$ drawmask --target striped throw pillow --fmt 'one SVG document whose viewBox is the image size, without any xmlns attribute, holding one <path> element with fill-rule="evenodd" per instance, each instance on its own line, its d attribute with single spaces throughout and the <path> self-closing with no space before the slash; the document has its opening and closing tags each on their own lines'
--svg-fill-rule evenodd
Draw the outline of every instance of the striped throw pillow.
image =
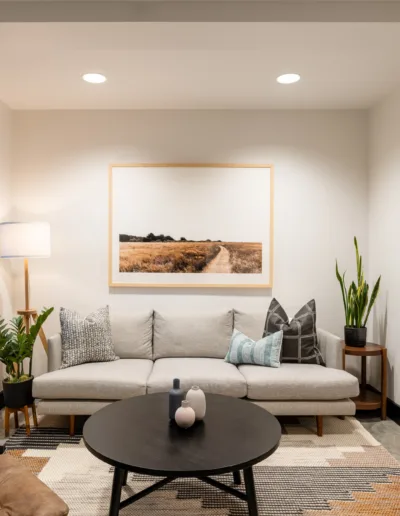
<svg viewBox="0 0 400 516">
<path fill-rule="evenodd" d="M 277 368 L 280 367 L 280 359 L 283 336 L 283 331 L 278 331 L 265 337 L 258 341 L 254 341 L 234 328 L 229 349 L 224 361 L 237 365 L 242 364 L 251 364 Z"/>
</svg>

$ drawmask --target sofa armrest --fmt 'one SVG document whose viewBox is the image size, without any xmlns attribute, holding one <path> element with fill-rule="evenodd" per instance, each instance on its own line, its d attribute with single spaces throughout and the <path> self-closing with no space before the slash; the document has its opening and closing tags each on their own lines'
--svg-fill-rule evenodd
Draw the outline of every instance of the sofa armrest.
<svg viewBox="0 0 400 516">
<path fill-rule="evenodd" d="M 59 333 L 48 339 L 48 372 L 54 371 L 59 369 L 62 363 L 62 347 L 61 334 Z"/>
<path fill-rule="evenodd" d="M 337 336 L 327 331 L 317 328 L 317 336 L 320 349 L 323 358 L 327 367 L 338 369 L 343 369 L 342 364 L 342 346 L 340 337 Z"/>
</svg>

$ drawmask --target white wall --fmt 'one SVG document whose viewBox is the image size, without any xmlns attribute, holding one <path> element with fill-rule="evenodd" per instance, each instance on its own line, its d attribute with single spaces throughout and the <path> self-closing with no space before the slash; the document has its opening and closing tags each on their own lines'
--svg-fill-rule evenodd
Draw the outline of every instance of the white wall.
<svg viewBox="0 0 400 516">
<path fill-rule="evenodd" d="M 278 298 L 291 314 L 311 298 L 316 297 L 319 326 L 341 334 L 344 322 L 340 295 L 334 272 L 335 257 L 345 267 L 351 270 L 354 262 L 352 239 L 357 234 L 365 255 L 367 246 L 367 113 L 360 111 L 269 111 L 111 111 L 39 112 L 15 112 L 14 166 L 13 173 L 14 201 L 21 219 L 51 221 L 53 248 L 52 258 L 31 263 L 32 300 L 35 307 L 54 305 L 57 309 L 62 305 L 86 312 L 108 302 L 114 310 L 128 311 L 148 309 L 203 310 L 234 307 L 245 310 L 266 310 L 272 295 Z M 107 193 L 107 176 L 109 163 L 176 162 L 273 163 L 275 167 L 275 274 L 273 291 L 192 289 L 109 289 L 107 282 L 107 224 L 108 216 Z M 17 300 L 21 303 L 23 290 L 21 276 L 16 286 Z M 47 326 L 48 334 L 59 327 L 55 315 Z M 239 199 L 233 199 L 232 209 L 242 208 Z"/>
<path fill-rule="evenodd" d="M 370 120 L 369 213 L 369 256 L 370 260 L 369 275 L 371 280 L 382 273 L 382 283 L 381 292 L 374 315 L 374 341 L 386 345 L 388 350 L 388 376 L 388 396 L 400 405 L 400 340 L 398 323 L 400 314 L 400 160 L 400 90 L 390 96 L 372 110 Z M 379 388 L 379 375 L 376 367 L 372 367 L 373 383 Z"/>
<path fill-rule="evenodd" d="M 11 137 L 12 128 L 11 111 L 4 104 L 0 102 L 0 222 L 7 220 L 10 214 L 11 208 Z M 11 317 L 12 313 L 12 281 L 10 263 L 5 260 L 0 260 L 0 316 L 7 319 Z M 0 381 L 2 378 L 2 367 L 0 367 Z"/>
</svg>

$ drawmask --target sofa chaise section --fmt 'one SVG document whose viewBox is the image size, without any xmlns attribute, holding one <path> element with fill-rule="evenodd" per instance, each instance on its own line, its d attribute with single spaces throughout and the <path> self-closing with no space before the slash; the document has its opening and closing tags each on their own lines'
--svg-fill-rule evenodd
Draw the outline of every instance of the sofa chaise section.
<svg viewBox="0 0 400 516">
<path fill-rule="evenodd" d="M 317 334 L 319 347 L 326 366 L 311 364 L 284 363 L 277 369 L 250 365 L 240 365 L 239 370 L 246 379 L 249 400 L 277 415 L 316 416 L 318 436 L 323 434 L 323 416 L 347 416 L 354 415 L 356 410 L 355 403 L 349 398 L 356 397 L 359 393 L 359 384 L 357 378 L 342 369 L 342 346 L 340 338 L 324 330 L 317 328 Z M 263 333 L 266 316 L 264 312 L 258 313 L 247 313 L 234 311 L 234 325 L 240 331 L 256 341 Z"/>
<path fill-rule="evenodd" d="M 247 381 L 247 397 L 252 400 L 269 400 L 274 401 L 321 400 L 325 401 L 342 399 L 357 396 L 359 387 L 357 378 L 344 371 L 313 364 L 302 364 L 284 363 L 278 368 L 271 368 L 254 365 L 241 365 L 237 368 Z"/>
</svg>

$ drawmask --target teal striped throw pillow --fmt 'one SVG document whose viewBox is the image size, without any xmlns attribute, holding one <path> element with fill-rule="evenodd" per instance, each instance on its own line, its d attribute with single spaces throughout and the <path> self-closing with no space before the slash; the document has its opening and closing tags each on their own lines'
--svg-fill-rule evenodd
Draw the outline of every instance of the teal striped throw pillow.
<svg viewBox="0 0 400 516">
<path fill-rule="evenodd" d="M 254 341 L 234 328 L 229 349 L 224 361 L 237 365 L 242 364 L 252 364 L 271 367 L 280 367 L 280 359 L 283 336 L 283 331 L 279 331 L 265 337 L 258 341 Z"/>
</svg>

